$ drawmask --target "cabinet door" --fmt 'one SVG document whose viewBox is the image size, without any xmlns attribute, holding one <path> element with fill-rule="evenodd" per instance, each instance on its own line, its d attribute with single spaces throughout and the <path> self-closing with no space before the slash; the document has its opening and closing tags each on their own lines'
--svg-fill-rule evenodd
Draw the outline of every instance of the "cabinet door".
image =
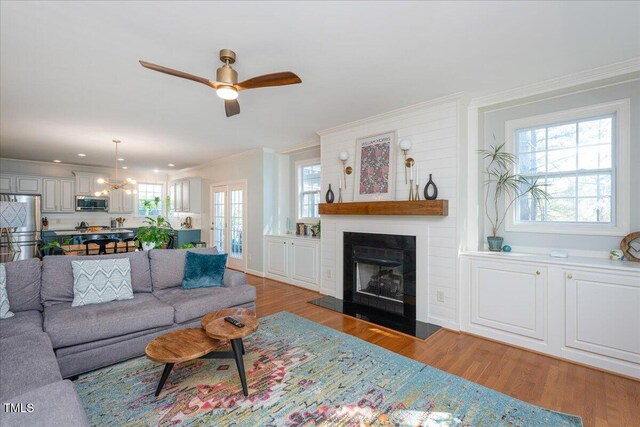
<svg viewBox="0 0 640 427">
<path fill-rule="evenodd" d="M 14 177 L 9 175 L 3 175 L 0 175 L 0 192 L 13 192 L 14 190 L 14 184 L 13 186 Z"/>
<path fill-rule="evenodd" d="M 18 176 L 16 180 L 17 193 L 27 193 L 38 194 L 42 193 L 42 182 L 41 178 L 37 177 L 25 176 Z"/>
<path fill-rule="evenodd" d="M 181 182 L 176 182 L 175 185 L 175 211 L 178 212 L 182 212 L 182 203 L 183 205 L 182 198 L 183 196 L 182 191 L 182 187 Z"/>
<path fill-rule="evenodd" d="M 59 183 L 58 212 L 75 212 L 75 198 L 74 191 L 75 181 L 71 179 L 59 179 Z"/>
<path fill-rule="evenodd" d="M 43 181 L 42 204 L 42 212 L 54 212 L 58 211 L 58 180 L 54 178 L 44 178 Z"/>
<path fill-rule="evenodd" d="M 522 336 L 541 340 L 545 339 L 547 280 L 546 268 L 525 264 L 485 261 L 472 261 L 471 294 L 471 322 L 479 325 Z"/>
<path fill-rule="evenodd" d="M 182 190 L 182 211 L 185 212 L 190 212 L 190 184 L 189 180 L 185 180 L 181 182 Z"/>
<path fill-rule="evenodd" d="M 125 193 L 122 193 L 121 198 L 121 212 L 124 213 L 132 213 L 134 209 L 134 201 L 135 197 L 133 194 L 129 195 Z"/>
<path fill-rule="evenodd" d="M 88 175 L 76 175 L 76 190 L 78 195 L 92 196 L 94 192 L 93 188 L 94 188 L 92 176 Z"/>
<path fill-rule="evenodd" d="M 565 308 L 565 346 L 640 364 L 640 280 L 635 276 L 610 273 L 604 274 L 582 271 L 566 271 L 565 276 L 566 295 Z"/>
<path fill-rule="evenodd" d="M 121 205 L 123 195 L 123 191 L 119 190 L 114 190 L 116 191 L 111 191 L 109 194 L 109 212 L 112 213 L 119 213 L 123 210 Z"/>
<path fill-rule="evenodd" d="M 266 244 L 267 272 L 271 274 L 280 276 L 287 277 L 288 273 L 288 264 L 287 260 L 288 250 L 288 245 L 289 241 L 285 239 L 274 239 L 266 238 Z"/>
<path fill-rule="evenodd" d="M 176 184 L 172 183 L 169 188 L 170 206 L 170 210 L 175 212 L 176 208 Z"/>
<path fill-rule="evenodd" d="M 298 240 L 293 240 L 290 245 L 291 253 L 291 279 L 311 284 L 316 286 L 319 285 L 318 269 L 317 260 L 319 251 L 318 242 Z"/>
</svg>

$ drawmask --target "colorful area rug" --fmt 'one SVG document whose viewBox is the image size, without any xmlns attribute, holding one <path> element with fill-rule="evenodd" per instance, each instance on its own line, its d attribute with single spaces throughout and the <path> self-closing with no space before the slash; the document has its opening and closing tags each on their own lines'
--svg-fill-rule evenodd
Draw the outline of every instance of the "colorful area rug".
<svg viewBox="0 0 640 427">
<path fill-rule="evenodd" d="M 91 424 L 97 426 L 149 426 L 153 425 L 216 426 L 309 426 L 313 425 L 336 426 L 391 426 L 395 425 L 458 426 L 582 426 L 581 418 L 548 410 L 529 404 L 399 355 L 369 343 L 286 312 L 282 312 L 261 319 L 260 329 L 245 340 L 247 377 L 250 395 L 246 399 L 242 393 L 235 362 L 227 359 L 198 360 L 176 365 L 158 399 L 153 395 L 164 366 L 142 357 L 81 376 L 75 383 Z"/>
</svg>

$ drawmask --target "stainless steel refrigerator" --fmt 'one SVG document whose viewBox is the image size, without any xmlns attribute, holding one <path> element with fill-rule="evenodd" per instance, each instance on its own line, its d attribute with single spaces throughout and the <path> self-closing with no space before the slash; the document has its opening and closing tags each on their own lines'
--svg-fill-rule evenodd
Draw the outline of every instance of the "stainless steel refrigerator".
<svg viewBox="0 0 640 427">
<path fill-rule="evenodd" d="M 8 254 L 9 250 L 9 243 L 6 239 L 6 235 L 3 234 L 0 244 L 1 262 L 7 262 L 37 257 L 37 246 L 38 242 L 41 238 L 41 196 L 37 195 L 10 193 L 0 193 L 0 201 L 11 201 L 27 203 L 27 214 L 24 226 L 12 228 L 11 232 L 13 239 L 21 251 Z"/>
</svg>

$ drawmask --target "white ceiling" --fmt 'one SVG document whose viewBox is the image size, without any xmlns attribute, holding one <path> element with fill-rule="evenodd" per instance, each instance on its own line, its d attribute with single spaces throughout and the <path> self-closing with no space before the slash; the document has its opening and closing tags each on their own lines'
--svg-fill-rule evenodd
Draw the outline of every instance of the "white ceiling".
<svg viewBox="0 0 640 427">
<path fill-rule="evenodd" d="M 121 154 L 132 169 L 167 169 L 167 162 L 182 168 L 263 145 L 277 149 L 315 139 L 315 131 L 464 90 L 472 96 L 480 96 L 640 56 L 640 2 L 265 2 L 36 2 L 2 2 L 0 11 L 1 157 L 110 166 L 113 161 L 113 138 L 122 139 Z M 141 59 L 214 79 L 220 48 L 233 48 L 239 57 L 235 67 L 242 80 L 264 73 L 289 70 L 297 73 L 304 82 L 300 85 L 252 90 L 240 93 L 241 115 L 225 118 L 222 100 L 204 85 L 143 69 L 137 62 Z M 76 156 L 79 151 L 88 154 L 84 160 Z"/>
</svg>

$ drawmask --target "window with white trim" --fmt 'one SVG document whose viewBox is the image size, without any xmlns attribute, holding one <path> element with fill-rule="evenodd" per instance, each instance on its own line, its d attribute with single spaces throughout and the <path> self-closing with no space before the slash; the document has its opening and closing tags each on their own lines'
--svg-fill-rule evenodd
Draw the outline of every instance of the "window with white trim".
<svg viewBox="0 0 640 427">
<path fill-rule="evenodd" d="M 138 183 L 137 190 L 138 190 L 137 197 L 137 207 L 136 212 L 138 216 L 150 216 L 154 217 L 162 215 L 163 205 L 162 199 L 163 188 L 163 184 L 147 183 Z"/>
<path fill-rule="evenodd" d="M 321 166 L 319 160 L 315 160 L 311 162 L 301 163 L 297 165 L 297 212 L 298 220 L 315 220 L 319 218 L 319 212 L 318 207 L 320 200 L 321 178 Z"/>
<path fill-rule="evenodd" d="M 531 197 L 524 197 L 516 202 L 513 214 L 509 216 L 506 226 L 507 231 L 534 231 L 578 234 L 587 232 L 595 234 L 621 234 L 628 225 L 628 117 L 628 103 L 622 101 L 507 122 L 507 134 L 511 139 L 511 149 L 516 159 L 516 173 L 523 175 L 530 182 L 536 181 L 544 187 L 550 198 L 537 204 Z"/>
</svg>

